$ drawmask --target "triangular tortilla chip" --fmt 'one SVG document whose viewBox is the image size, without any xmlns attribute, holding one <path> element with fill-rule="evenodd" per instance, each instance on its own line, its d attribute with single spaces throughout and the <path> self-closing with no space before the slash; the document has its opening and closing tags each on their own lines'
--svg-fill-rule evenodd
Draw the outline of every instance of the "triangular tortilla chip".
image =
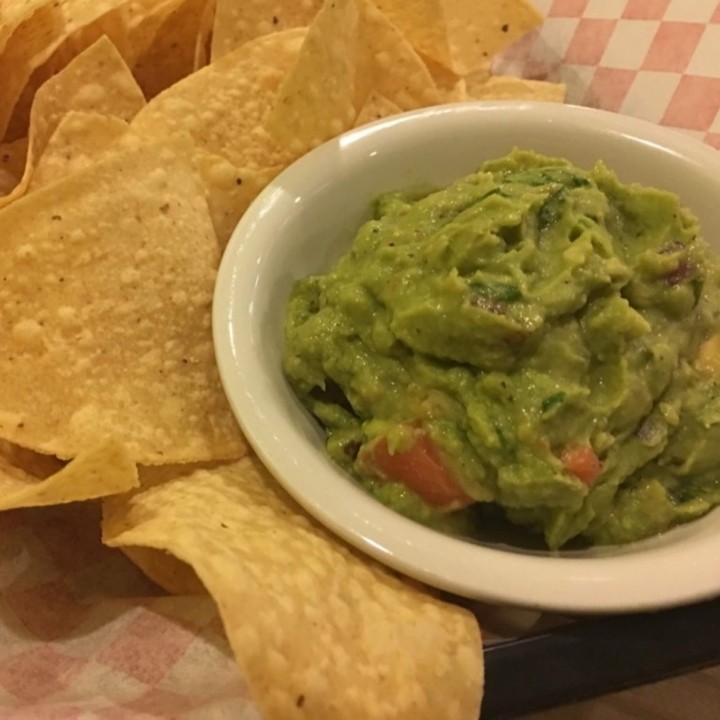
<svg viewBox="0 0 720 720">
<path fill-rule="evenodd" d="M 94 112 L 85 112 L 71 111 L 63 116 L 33 170 L 27 193 L 31 192 L 87 167 L 104 158 L 107 153 L 117 148 L 120 140 L 130 132 L 128 123 L 119 118 Z"/>
<path fill-rule="evenodd" d="M 6 134 L 13 112 L 37 62 L 36 57 L 43 54 L 61 33 L 64 26 L 62 13 L 56 3 L 47 1 L 30 5 L 14 17 L 14 24 L 7 29 L 4 37 L 0 36 L 2 47 L 0 55 L 0 138 L 10 141 L 27 134 L 21 130 L 14 136 Z"/>
<path fill-rule="evenodd" d="M 133 73 L 148 100 L 194 71 L 195 67 L 196 45 L 201 28 L 201 21 L 209 0 L 176 0 L 172 11 L 167 14 L 157 30 L 152 43 L 137 58 L 133 63 Z"/>
<path fill-rule="evenodd" d="M 255 198 L 277 173 L 277 169 L 258 170 L 247 168 L 241 170 L 222 156 L 195 150 L 193 159 L 205 186 L 207 203 L 219 245 L 223 249 L 244 212 Z"/>
<path fill-rule="evenodd" d="M 463 75 L 484 66 L 489 59 L 542 22 L 542 16 L 528 0 L 376 0 L 376 4 L 407 37 L 418 51 L 459 75 Z"/>
<path fill-rule="evenodd" d="M 71 110 L 85 110 L 97 112 L 129 120 L 145 105 L 144 97 L 127 66 L 115 47 L 107 38 L 103 37 L 78 56 L 60 72 L 45 83 L 36 93 L 30 118 L 29 141 L 25 170 L 21 181 L 9 195 L 0 199 L 0 208 L 21 196 L 29 184 L 36 159 L 41 155 L 62 117 Z"/>
<path fill-rule="evenodd" d="M 20 139 L 7 143 L 0 144 L 0 196 L 9 194 L 16 186 L 20 181 L 24 172 L 26 163 L 28 142 L 27 138 L 20 138 Z"/>
<path fill-rule="evenodd" d="M 530 0 L 443 0 L 452 64 L 449 68 L 460 74 L 465 74 L 482 68 L 492 57 L 541 24 L 544 18 L 535 6 Z"/>
<path fill-rule="evenodd" d="M 137 463 L 189 462 L 236 457 L 245 453 L 245 443 L 225 398 L 215 364 L 211 330 L 211 303 L 219 251 L 200 183 L 184 148 L 158 142 L 128 149 L 21 199 L 0 212 L 3 240 L 0 251 L 4 282 L 0 284 L 0 305 L 4 308 L 0 337 L 0 438 L 37 451 L 70 459 L 109 434 L 124 443 Z"/>
<path fill-rule="evenodd" d="M 127 43 L 127 34 L 122 24 L 123 11 L 129 0 L 54 0 L 53 4 L 61 14 L 61 22 L 60 29 L 41 51 L 37 52 L 30 60 L 32 71 L 24 85 L 13 111 L 7 127 L 7 139 L 13 139 L 27 134 L 31 108 L 35 94 L 42 85 L 59 72 L 74 58 L 104 36 L 108 37 L 118 49 L 123 57 L 128 56 Z"/>
<path fill-rule="evenodd" d="M 561 103 L 565 101 L 566 89 L 565 84 L 511 77 L 494 76 L 476 84 L 468 82 L 468 94 L 472 99 L 481 100 L 521 100 L 555 102 Z"/>
<path fill-rule="evenodd" d="M 483 685 L 483 658 L 477 621 L 468 610 L 437 600 L 433 595 L 348 548 L 307 516 L 277 484 L 254 456 L 213 470 L 186 471 L 169 480 L 155 480 L 151 473 L 141 476 L 142 490 L 104 501 L 103 542 L 114 547 L 147 547 L 169 552 L 192 567 L 219 606 L 229 641 L 260 711 L 268 718 L 304 717 L 331 720 L 358 718 L 405 720 L 454 720 L 478 717 Z"/>
<path fill-rule="evenodd" d="M 216 11 L 216 0 L 208 0 L 199 21 L 198 33 L 195 44 L 193 67 L 195 71 L 205 66 L 210 62 L 211 54 L 211 45 L 213 37 L 213 28 Z"/>
<path fill-rule="evenodd" d="M 262 0 L 251 0 L 243 2 L 236 0 L 217 0 L 212 34 L 211 57 L 212 62 L 255 38 L 272 33 L 295 28 L 308 26 L 323 4 L 323 0 L 275 0 L 269 3 Z"/>
<path fill-rule="evenodd" d="M 467 76 L 462 76 L 455 73 L 431 58 L 423 55 L 423 59 L 438 89 L 440 103 L 462 102 L 469 99 L 467 88 Z M 485 70 L 486 75 L 489 76 L 490 70 L 490 63 L 488 63 Z"/>
<path fill-rule="evenodd" d="M 301 154 L 352 127 L 368 96 L 375 91 L 405 111 L 437 103 L 439 98 L 435 84 L 423 61 L 404 37 L 373 4 L 366 0 L 327 0 L 310 27 L 297 64 L 279 89 L 278 96 L 266 122 L 267 129 L 277 140 L 297 154 Z"/>
<path fill-rule="evenodd" d="M 144 140 L 124 121 L 102 114 L 72 111 L 63 117 L 33 172 L 28 192 L 36 190 L 86 168 L 119 152 L 124 152 L 134 147 L 141 153 Z M 223 157 L 195 148 L 187 135 L 188 152 L 203 184 L 209 212 L 219 245 L 224 248 L 240 218 L 252 201 L 274 176 L 274 171 L 263 172 L 246 169 L 242 171 Z M 0 168 L 2 168 L 2 155 L 0 151 Z"/>
<path fill-rule="evenodd" d="M 279 84 L 296 61 L 306 32 L 300 28 L 258 38 L 181 81 L 153 99 L 133 120 L 131 127 L 140 135 L 161 138 L 176 136 L 180 133 L 189 133 L 197 148 L 222 157 L 239 168 L 276 174 L 290 163 L 294 156 L 280 146 L 262 129 L 262 121 L 275 96 Z"/>
<path fill-rule="evenodd" d="M 357 115 L 355 86 L 361 6 L 359 0 L 339 0 L 325 3 L 310 26 L 297 63 L 282 84 L 265 124 L 266 128 L 275 139 L 294 153 L 299 155 L 351 127 Z"/>
<path fill-rule="evenodd" d="M 360 50 L 355 78 L 355 108 L 359 110 L 370 92 L 374 90 L 406 111 L 436 104 L 439 100 L 437 88 L 426 65 L 407 39 L 371 1 L 361 0 Z"/>
<path fill-rule="evenodd" d="M 143 547 L 128 547 L 122 549 L 126 556 L 152 581 L 167 592 L 176 595 L 190 596 L 207 595 L 207 590 L 191 567 L 167 552 Z"/>
<path fill-rule="evenodd" d="M 93 499 L 128 491 L 138 486 L 138 472 L 124 446 L 111 438 L 81 453 L 65 466 L 57 458 L 37 454 L 7 443 L 0 443 L 0 511 L 16 508 L 46 506 Z"/>
<path fill-rule="evenodd" d="M 402 112 L 401 108 L 377 92 L 373 91 L 367 98 L 365 103 L 358 114 L 355 123 L 355 128 Z"/>
</svg>

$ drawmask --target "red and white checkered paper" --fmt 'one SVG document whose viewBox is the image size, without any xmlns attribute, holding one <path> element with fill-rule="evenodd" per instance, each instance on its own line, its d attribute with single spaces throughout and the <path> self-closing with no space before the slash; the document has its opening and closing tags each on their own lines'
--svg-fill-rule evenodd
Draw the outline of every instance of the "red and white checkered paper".
<svg viewBox="0 0 720 720">
<path fill-rule="evenodd" d="M 120 552 L 101 547 L 97 509 L 92 503 L 67 507 L 0 513 L 0 720 L 260 720 L 232 658 L 216 609 L 209 598 L 166 597 L 142 576 Z M 631 115 L 676 128 L 720 149 L 720 2 L 716 0 L 534 0 L 547 19 L 542 28 L 523 39 L 496 60 L 495 73 L 561 81 L 568 85 L 568 101 Z M 501 609 L 479 609 L 482 625 L 492 625 Z M 538 619 L 528 614 L 519 624 L 530 625 Z"/>
<path fill-rule="evenodd" d="M 546 17 L 544 25 L 504 53 L 495 64 L 495 73 L 562 81 L 568 85 L 568 102 L 600 108 L 644 119 L 681 130 L 720 149 L 720 2 L 716 0 L 533 0 Z"/>
<path fill-rule="evenodd" d="M 261 718 L 248 700 L 247 690 L 229 649 L 215 605 L 209 597 L 168 597 L 142 576 L 121 552 L 101 546 L 99 508 L 94 504 L 88 503 L 59 507 L 0 512 L 0 720 L 252 720 Z"/>
</svg>

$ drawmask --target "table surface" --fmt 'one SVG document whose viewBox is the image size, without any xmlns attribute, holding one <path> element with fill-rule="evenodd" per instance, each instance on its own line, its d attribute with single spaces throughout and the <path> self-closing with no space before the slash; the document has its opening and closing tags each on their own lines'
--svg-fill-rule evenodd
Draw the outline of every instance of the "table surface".
<svg viewBox="0 0 720 720">
<path fill-rule="evenodd" d="M 483 720 L 499 720 L 527 716 L 550 720 L 556 718 L 628 717 L 667 720 L 706 717 L 716 719 L 720 713 L 720 597 L 687 606 L 648 613 L 582 618 L 561 622 L 543 631 L 536 631 L 514 639 L 488 642 L 486 649 L 486 693 L 483 705 Z M 705 716 L 689 710 L 697 704 L 701 713 L 713 711 Z M 598 714 L 603 707 L 614 715 Z M 592 698 L 600 698 L 591 702 L 576 703 Z M 550 708 L 563 708 L 549 712 L 540 713 Z"/>
<path fill-rule="evenodd" d="M 712 720 L 716 720 L 720 714 L 720 665 L 711 668 L 612 694 L 590 701 L 567 705 L 553 710 L 525 715 L 522 720 Z"/>
</svg>

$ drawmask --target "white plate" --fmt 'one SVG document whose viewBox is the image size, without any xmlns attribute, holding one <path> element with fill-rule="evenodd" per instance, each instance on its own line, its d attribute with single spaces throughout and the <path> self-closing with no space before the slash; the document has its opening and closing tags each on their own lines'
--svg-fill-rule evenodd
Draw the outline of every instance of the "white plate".
<svg viewBox="0 0 720 720">
<path fill-rule="evenodd" d="M 565 157 L 585 168 L 602 158 L 626 182 L 636 181 L 674 191 L 699 216 L 706 238 L 720 244 L 720 153 L 678 133 L 631 118 L 583 108 L 545 103 L 461 103 L 405 114 L 355 130 L 316 149 L 286 170 L 263 191 L 235 229 L 219 270 L 214 301 L 214 337 L 220 373 L 233 410 L 252 445 L 274 475 L 305 509 L 346 541 L 384 563 L 429 584 L 471 598 L 549 610 L 576 612 L 632 611 L 680 604 L 720 594 L 720 510 L 656 538 L 626 546 L 575 553 L 537 554 L 477 545 L 432 531 L 389 510 L 362 491 L 326 457 L 319 428 L 292 393 L 280 370 L 285 303 L 294 280 L 329 268 L 349 244 L 362 221 L 368 217 L 369 202 L 384 191 L 423 184 L 445 184 L 473 170 L 486 159 L 502 156 L 515 145 Z"/>
</svg>

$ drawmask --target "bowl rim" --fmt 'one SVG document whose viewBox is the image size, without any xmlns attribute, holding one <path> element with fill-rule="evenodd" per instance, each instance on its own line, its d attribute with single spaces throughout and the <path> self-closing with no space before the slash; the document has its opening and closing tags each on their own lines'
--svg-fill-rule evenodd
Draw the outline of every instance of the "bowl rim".
<svg viewBox="0 0 720 720">
<path fill-rule="evenodd" d="M 638 611 L 678 605 L 720 595 L 720 534 L 706 523 L 720 508 L 703 518 L 674 529 L 657 538 L 614 548 L 613 553 L 581 557 L 568 553 L 538 555 L 479 545 L 440 533 L 400 516 L 351 483 L 342 484 L 343 505 L 330 508 L 324 491 L 336 496 L 332 487 L 293 483 L 292 476 L 310 461 L 320 472 L 342 478 L 342 471 L 296 443 L 292 448 L 276 431 L 254 380 L 264 371 L 249 348 L 253 341 L 240 344 L 234 338 L 253 335 L 251 306 L 257 286 L 253 279 L 261 269 L 268 242 L 258 231 L 285 190 L 302 184 L 309 174 L 317 173 L 332 153 L 372 142 L 380 133 L 391 137 L 424 123 L 430 127 L 462 117 L 479 121 L 511 114 L 520 122 L 547 123 L 622 137 L 670 152 L 681 162 L 713 171 L 720 179 L 720 154 L 696 139 L 640 119 L 585 107 L 541 102 L 501 101 L 457 103 L 422 109 L 387 118 L 350 131 L 319 146 L 285 169 L 262 191 L 241 218 L 227 246 L 219 267 L 213 301 L 213 339 L 221 380 L 232 409 L 252 448 L 275 478 L 306 511 L 343 540 L 390 567 L 431 585 L 464 597 L 508 605 L 572 613 L 596 613 Z M 687 532 L 687 527 L 703 528 L 702 533 Z M 528 592 L 529 578 L 539 581 Z M 682 540 L 675 548 L 674 536 Z"/>
</svg>

